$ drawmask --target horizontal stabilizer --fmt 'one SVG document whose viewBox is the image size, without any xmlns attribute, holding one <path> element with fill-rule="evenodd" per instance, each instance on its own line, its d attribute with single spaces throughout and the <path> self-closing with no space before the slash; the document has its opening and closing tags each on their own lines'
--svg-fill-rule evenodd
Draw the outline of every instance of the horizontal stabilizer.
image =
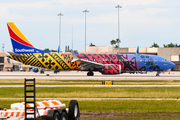
<svg viewBox="0 0 180 120">
<path fill-rule="evenodd" d="M 26 56 L 19 54 L 18 54 L 11 52 L 10 52 L 5 53 L 9 56 L 12 55 L 10 56 L 15 56 L 19 58 L 19 57 L 22 58 L 28 58 Z"/>
</svg>

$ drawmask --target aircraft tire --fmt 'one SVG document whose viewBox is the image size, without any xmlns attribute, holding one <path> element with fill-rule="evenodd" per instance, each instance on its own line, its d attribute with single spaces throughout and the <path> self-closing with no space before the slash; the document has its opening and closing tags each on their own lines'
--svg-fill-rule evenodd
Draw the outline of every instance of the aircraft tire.
<svg viewBox="0 0 180 120">
<path fill-rule="evenodd" d="M 94 76 L 94 73 L 91 71 L 90 70 L 87 74 L 87 76 Z"/>
<path fill-rule="evenodd" d="M 88 71 L 87 76 L 90 76 L 89 72 Z"/>
<path fill-rule="evenodd" d="M 44 71 L 42 70 L 39 72 L 42 74 L 44 74 Z"/>
<path fill-rule="evenodd" d="M 159 76 L 159 74 L 156 74 L 156 76 Z"/>
</svg>

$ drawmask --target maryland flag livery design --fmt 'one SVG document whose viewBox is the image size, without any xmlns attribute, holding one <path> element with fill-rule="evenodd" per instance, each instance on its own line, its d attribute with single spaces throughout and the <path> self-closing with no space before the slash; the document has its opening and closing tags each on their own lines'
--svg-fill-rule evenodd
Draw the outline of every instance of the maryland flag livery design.
<svg viewBox="0 0 180 120">
<path fill-rule="evenodd" d="M 157 71 L 158 74 L 161 71 L 167 70 L 175 66 L 174 63 L 171 62 L 162 57 L 153 55 L 133 54 L 78 54 L 80 53 L 76 54 L 72 51 L 72 53 L 51 53 L 35 48 L 21 32 L 16 26 L 13 22 L 8 22 L 7 25 L 14 52 L 14 53 L 9 52 L 9 57 L 26 65 L 36 66 L 42 68 L 50 69 L 55 70 L 73 70 L 90 71 L 86 74 L 89 76 L 93 76 L 94 75 L 93 71 L 98 71 L 102 73 L 103 74 L 120 74 L 124 72 L 146 71 Z"/>
</svg>

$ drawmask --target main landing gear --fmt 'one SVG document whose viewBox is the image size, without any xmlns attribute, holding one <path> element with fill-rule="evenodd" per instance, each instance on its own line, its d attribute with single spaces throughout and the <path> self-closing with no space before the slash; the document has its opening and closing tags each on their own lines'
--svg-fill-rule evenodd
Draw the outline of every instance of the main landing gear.
<svg viewBox="0 0 180 120">
<path fill-rule="evenodd" d="M 156 76 L 159 76 L 160 72 L 158 70 Z"/>
<path fill-rule="evenodd" d="M 41 69 L 40 72 L 42 74 L 44 74 L 44 69 Z"/>
<path fill-rule="evenodd" d="M 94 75 L 93 71 L 89 71 L 87 74 L 87 76 L 94 76 Z"/>
</svg>

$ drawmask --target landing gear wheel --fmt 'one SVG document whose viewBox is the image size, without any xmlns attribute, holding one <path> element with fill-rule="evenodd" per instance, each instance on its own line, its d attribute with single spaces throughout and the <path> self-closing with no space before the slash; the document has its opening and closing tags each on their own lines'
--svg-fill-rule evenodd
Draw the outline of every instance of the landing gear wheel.
<svg viewBox="0 0 180 120">
<path fill-rule="evenodd" d="M 159 74 L 156 74 L 156 76 L 159 76 Z"/>
<path fill-rule="evenodd" d="M 78 118 L 79 116 L 80 118 L 80 114 L 78 102 L 75 100 L 71 100 L 69 105 L 69 109 L 68 118 L 70 120 L 77 120 Z"/>
<path fill-rule="evenodd" d="M 43 74 L 44 74 L 44 70 L 40 70 L 40 73 Z"/>
<path fill-rule="evenodd" d="M 67 115 L 65 112 L 62 112 L 60 119 L 61 120 L 68 120 Z"/>
<path fill-rule="evenodd" d="M 159 72 L 157 72 L 156 76 L 159 76 Z"/>
<path fill-rule="evenodd" d="M 57 74 L 57 71 L 55 69 L 54 74 Z"/>
<path fill-rule="evenodd" d="M 87 76 L 94 76 L 94 75 L 93 71 L 89 71 L 87 74 Z"/>
</svg>

